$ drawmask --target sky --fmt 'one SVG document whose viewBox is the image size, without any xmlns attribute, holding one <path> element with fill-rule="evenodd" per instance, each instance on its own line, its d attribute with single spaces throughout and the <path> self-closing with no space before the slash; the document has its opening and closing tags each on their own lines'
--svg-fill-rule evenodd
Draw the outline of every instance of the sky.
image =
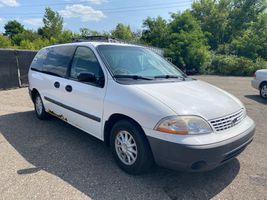
<svg viewBox="0 0 267 200">
<path fill-rule="evenodd" d="M 170 17 L 170 13 L 183 11 L 191 7 L 192 0 L 167 0 L 163 1 L 157 0 L 82 0 L 36 0 L 32 1 L 26 0 L 0 0 L 0 32 L 4 32 L 4 24 L 10 20 L 16 20 L 23 24 L 25 28 L 35 30 L 42 26 L 42 18 L 46 7 L 50 7 L 55 11 L 59 12 L 64 19 L 64 28 L 78 33 L 81 28 L 89 28 L 90 30 L 103 31 L 111 31 L 119 23 L 130 25 L 133 31 L 141 30 L 143 21 L 147 16 L 154 17 L 161 16 L 168 20 Z"/>
</svg>

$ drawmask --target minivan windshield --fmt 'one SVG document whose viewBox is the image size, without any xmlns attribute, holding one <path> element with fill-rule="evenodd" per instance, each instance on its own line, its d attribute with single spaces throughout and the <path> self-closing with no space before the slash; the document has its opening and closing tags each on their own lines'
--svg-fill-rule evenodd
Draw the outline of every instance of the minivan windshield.
<svg viewBox="0 0 267 200">
<path fill-rule="evenodd" d="M 165 60 L 164 58 L 148 49 L 141 47 L 133 46 L 111 45 L 99 45 L 97 48 L 101 56 L 106 62 L 112 74 L 116 78 L 131 78 L 137 80 L 144 80 L 167 79 L 183 79 L 187 76 L 182 72 L 174 65 Z"/>
</svg>

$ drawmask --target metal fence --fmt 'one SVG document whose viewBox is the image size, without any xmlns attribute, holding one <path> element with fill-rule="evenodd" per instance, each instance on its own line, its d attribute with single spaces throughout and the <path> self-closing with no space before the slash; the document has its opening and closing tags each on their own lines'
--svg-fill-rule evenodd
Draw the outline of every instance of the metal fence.
<svg viewBox="0 0 267 200">
<path fill-rule="evenodd" d="M 0 49 L 0 89 L 6 89 L 19 87 L 26 86 L 28 83 L 27 75 L 29 67 L 33 59 L 37 52 L 37 51 L 22 50 L 4 49 Z"/>
</svg>

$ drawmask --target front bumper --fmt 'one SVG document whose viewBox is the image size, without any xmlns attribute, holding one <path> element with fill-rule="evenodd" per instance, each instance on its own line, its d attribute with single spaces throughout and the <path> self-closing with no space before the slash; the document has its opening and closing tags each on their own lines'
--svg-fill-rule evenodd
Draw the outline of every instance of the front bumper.
<svg viewBox="0 0 267 200">
<path fill-rule="evenodd" d="M 211 170 L 227 162 L 234 158 L 244 150 L 248 144 L 252 142 L 255 129 L 255 123 L 251 127 L 242 133 L 232 138 L 219 142 L 211 144 L 205 145 L 187 145 L 174 143 L 160 139 L 149 136 L 148 137 L 149 142 L 154 156 L 155 162 L 160 166 L 168 168 L 177 170 L 196 171 L 204 171 Z"/>
</svg>

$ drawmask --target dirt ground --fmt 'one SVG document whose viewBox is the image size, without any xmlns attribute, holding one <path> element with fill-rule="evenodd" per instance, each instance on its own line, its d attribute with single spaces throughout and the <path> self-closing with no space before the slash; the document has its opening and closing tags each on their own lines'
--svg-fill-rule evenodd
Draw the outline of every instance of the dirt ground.
<svg viewBox="0 0 267 200">
<path fill-rule="evenodd" d="M 229 163 L 210 172 L 196 173 L 188 173 L 168 170 L 156 167 L 147 174 L 139 176 L 132 176 L 125 173 L 118 168 L 112 158 L 109 150 L 102 142 L 83 132 L 57 119 L 51 119 L 47 121 L 36 120 L 33 110 L 33 106 L 28 95 L 27 88 L 4 91 L 0 91 L 0 199 L 76 199 L 92 199 L 96 200 L 113 199 L 169 199 L 173 200 L 184 199 L 246 199 L 250 200 L 257 199 L 262 200 L 267 198 L 267 102 L 260 98 L 257 91 L 250 86 L 251 78 L 206 76 L 198 76 L 197 78 L 213 84 L 237 96 L 245 104 L 249 116 L 255 120 L 257 127 L 254 140 L 248 148 L 236 159 Z"/>
</svg>

